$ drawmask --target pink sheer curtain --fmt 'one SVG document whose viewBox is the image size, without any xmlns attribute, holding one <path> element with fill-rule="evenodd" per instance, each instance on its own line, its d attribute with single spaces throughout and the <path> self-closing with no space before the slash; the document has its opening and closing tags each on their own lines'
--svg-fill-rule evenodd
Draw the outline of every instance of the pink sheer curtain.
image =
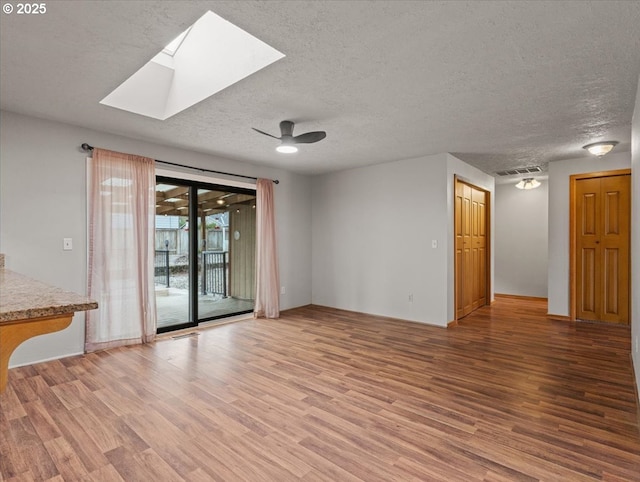
<svg viewBox="0 0 640 482">
<path fill-rule="evenodd" d="M 94 149 L 89 172 L 89 296 L 98 301 L 99 308 L 86 314 L 85 348 L 87 352 L 118 346 L 152 341 L 156 332 L 156 313 L 154 285 L 155 201 L 155 168 L 153 159 L 98 149 Z"/>
<path fill-rule="evenodd" d="M 256 226 L 256 297 L 254 309 L 254 317 L 279 318 L 279 275 L 275 225 L 274 198 L 273 181 L 265 179 L 258 179 L 257 183 Z"/>
</svg>

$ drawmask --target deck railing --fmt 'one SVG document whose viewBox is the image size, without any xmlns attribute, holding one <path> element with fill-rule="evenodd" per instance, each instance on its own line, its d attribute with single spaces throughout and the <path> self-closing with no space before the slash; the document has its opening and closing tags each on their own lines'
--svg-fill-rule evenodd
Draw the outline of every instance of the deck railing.
<svg viewBox="0 0 640 482">
<path fill-rule="evenodd" d="M 218 294 L 227 297 L 228 289 L 228 278 L 227 274 L 228 266 L 228 252 L 218 251 L 203 251 L 201 254 L 201 292 L 203 295 L 210 294 Z"/>
<path fill-rule="evenodd" d="M 167 289 L 170 284 L 169 250 L 156 250 L 155 253 L 154 271 L 155 281 L 156 284 L 166 284 Z"/>
<path fill-rule="evenodd" d="M 200 290 L 202 295 L 211 294 L 218 294 L 227 297 L 228 291 L 228 252 L 218 251 L 202 251 L 198 268 L 200 280 Z M 169 254 L 171 250 L 156 250 L 154 266 L 155 283 L 165 285 L 168 289 L 170 286 L 170 280 L 171 270 Z"/>
</svg>

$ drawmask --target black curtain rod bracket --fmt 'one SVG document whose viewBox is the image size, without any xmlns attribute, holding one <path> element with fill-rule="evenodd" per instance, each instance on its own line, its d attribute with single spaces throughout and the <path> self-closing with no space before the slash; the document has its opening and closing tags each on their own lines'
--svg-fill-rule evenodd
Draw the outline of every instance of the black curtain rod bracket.
<svg viewBox="0 0 640 482">
<path fill-rule="evenodd" d="M 155 162 L 173 166 L 195 170 L 202 172 L 212 173 L 241 178 L 249 179 L 257 181 L 257 177 L 243 175 L 208 169 L 190 166 L 156 159 Z M 94 147 L 84 142 L 81 146 L 82 150 L 86 152 L 90 152 L 93 151 Z M 276 179 L 271 181 L 275 184 L 279 184 L 279 180 Z"/>
</svg>

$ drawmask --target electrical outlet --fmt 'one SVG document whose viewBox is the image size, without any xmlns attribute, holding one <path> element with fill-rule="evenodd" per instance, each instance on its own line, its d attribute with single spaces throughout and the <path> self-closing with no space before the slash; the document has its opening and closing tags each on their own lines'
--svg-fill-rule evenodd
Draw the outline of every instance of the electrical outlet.
<svg viewBox="0 0 640 482">
<path fill-rule="evenodd" d="M 286 293 L 286 288 L 283 286 L 281 286 L 280 294 L 283 295 L 287 294 Z"/>
<path fill-rule="evenodd" d="M 72 238 L 63 238 L 63 250 L 72 250 L 73 248 L 72 242 Z"/>
</svg>

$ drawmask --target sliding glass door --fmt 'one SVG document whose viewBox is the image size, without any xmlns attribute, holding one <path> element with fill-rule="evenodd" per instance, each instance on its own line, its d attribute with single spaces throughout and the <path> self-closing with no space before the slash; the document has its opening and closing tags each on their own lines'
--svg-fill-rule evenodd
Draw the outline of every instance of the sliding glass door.
<svg viewBox="0 0 640 482">
<path fill-rule="evenodd" d="M 190 186 L 167 180 L 156 182 L 155 274 L 155 288 L 158 317 L 158 331 L 186 327 L 191 323 L 191 286 L 190 267 L 191 254 L 189 238 L 190 202 Z"/>
<path fill-rule="evenodd" d="M 255 275 L 255 191 L 162 177 L 158 177 L 156 188 L 156 298 L 158 309 L 158 333 L 193 326 L 204 321 L 222 320 L 229 316 L 253 311 Z"/>
</svg>

